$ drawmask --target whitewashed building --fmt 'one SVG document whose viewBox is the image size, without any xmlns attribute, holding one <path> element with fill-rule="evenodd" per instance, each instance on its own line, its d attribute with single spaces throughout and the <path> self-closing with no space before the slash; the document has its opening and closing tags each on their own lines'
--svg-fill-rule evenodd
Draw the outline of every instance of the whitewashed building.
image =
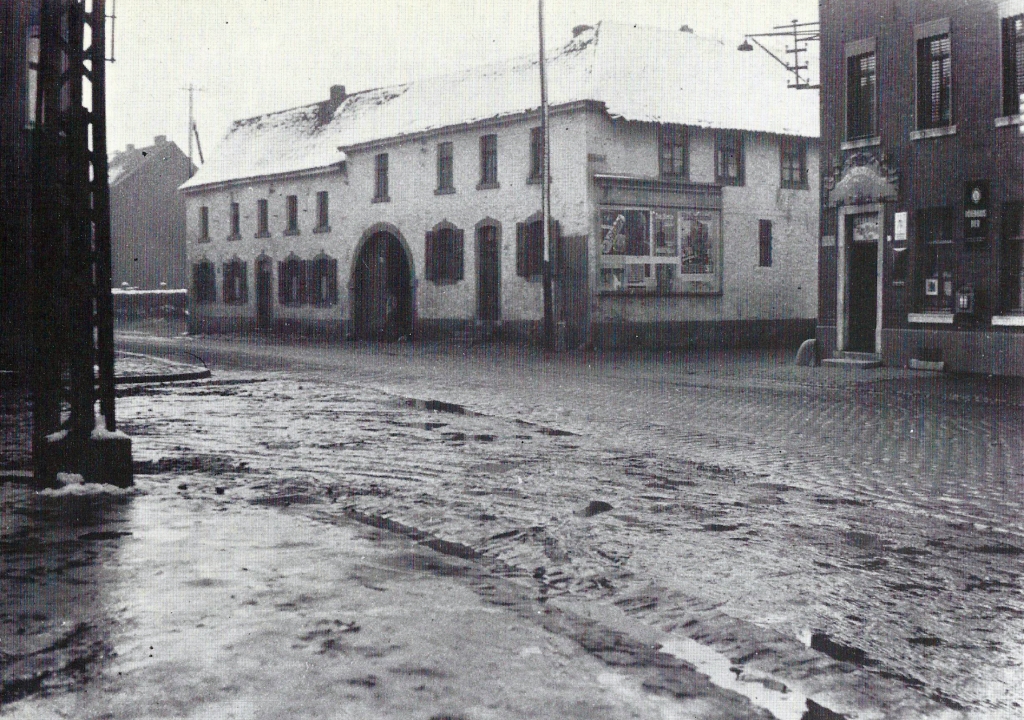
<svg viewBox="0 0 1024 720">
<path fill-rule="evenodd" d="M 543 319 L 539 80 L 536 60 L 522 60 L 402 85 L 350 93 L 335 85 L 326 101 L 235 122 L 206 165 L 186 184 L 188 256 L 192 274 L 193 317 L 198 330 L 288 329 L 354 337 L 435 337 L 472 332 L 536 338 Z M 583 28 L 548 60 L 556 316 L 571 344 L 682 346 L 755 343 L 813 337 L 816 313 L 818 206 L 818 103 L 816 94 L 787 90 L 787 74 L 765 54 L 747 53 L 689 33 L 606 25 Z"/>
</svg>

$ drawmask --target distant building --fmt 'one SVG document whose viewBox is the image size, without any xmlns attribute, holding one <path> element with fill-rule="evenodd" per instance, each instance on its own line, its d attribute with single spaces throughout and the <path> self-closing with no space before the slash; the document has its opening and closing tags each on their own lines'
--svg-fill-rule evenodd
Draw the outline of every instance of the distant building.
<svg viewBox="0 0 1024 720">
<path fill-rule="evenodd" d="M 820 3 L 824 173 L 818 335 L 828 356 L 862 350 L 892 365 L 941 362 L 947 370 L 1024 375 L 1024 268 L 1021 264 L 1024 206 L 1024 0 L 909 0 L 894 3 L 890 0 L 824 0 Z"/>
<path fill-rule="evenodd" d="M 125 284 L 139 289 L 184 288 L 187 282 L 185 239 L 185 202 L 177 188 L 189 178 L 194 167 L 176 144 L 158 135 L 151 146 L 140 148 L 128 145 L 125 151 L 115 153 L 109 162 L 109 171 L 112 259 L 112 285 L 117 288 Z"/>
<path fill-rule="evenodd" d="M 327 101 L 238 121 L 209 160 L 185 186 L 194 321 L 201 330 L 289 327 L 360 337 L 440 337 L 472 332 L 531 338 L 538 335 L 542 321 L 541 145 L 537 61 L 524 60 L 473 69 L 457 75 L 349 94 L 335 85 Z M 580 28 L 573 40 L 549 59 L 556 320 L 565 323 L 569 344 L 682 346 L 794 341 L 814 333 L 818 224 L 818 96 L 786 89 L 787 75 L 767 55 L 748 53 L 687 33 L 604 25 Z"/>
</svg>

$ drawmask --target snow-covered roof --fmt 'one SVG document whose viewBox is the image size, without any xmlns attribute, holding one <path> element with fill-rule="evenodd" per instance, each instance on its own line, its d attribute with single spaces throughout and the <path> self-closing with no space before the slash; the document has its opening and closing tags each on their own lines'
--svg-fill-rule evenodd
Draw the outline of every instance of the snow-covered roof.
<svg viewBox="0 0 1024 720">
<path fill-rule="evenodd" d="M 610 116 L 622 119 L 811 137 L 819 137 L 818 93 L 786 89 L 790 75 L 764 52 L 740 52 L 734 47 L 689 33 L 603 23 L 580 33 L 547 60 L 549 102 L 553 107 L 587 100 L 602 103 Z M 344 149 L 368 143 L 524 113 L 540 108 L 539 76 L 536 58 L 470 68 L 460 73 L 354 93 L 334 108 L 328 103 L 316 103 L 235 122 L 209 159 L 183 189 L 252 178 L 325 169 L 346 160 Z"/>
<path fill-rule="evenodd" d="M 140 169 L 143 165 L 155 161 L 169 162 L 174 154 L 184 157 L 184 155 L 173 141 L 169 141 L 162 137 L 158 137 L 153 145 L 139 148 L 131 147 L 123 151 L 115 152 L 110 158 L 108 164 L 108 184 L 112 187 L 124 181 Z"/>
</svg>

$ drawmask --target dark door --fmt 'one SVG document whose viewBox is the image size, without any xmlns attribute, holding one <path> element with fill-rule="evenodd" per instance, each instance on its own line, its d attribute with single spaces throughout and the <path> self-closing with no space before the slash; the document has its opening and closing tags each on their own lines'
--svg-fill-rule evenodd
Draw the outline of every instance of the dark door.
<svg viewBox="0 0 1024 720">
<path fill-rule="evenodd" d="M 496 226 L 484 226 L 477 231 L 477 317 L 484 327 L 485 333 L 490 333 L 501 317 L 500 302 L 500 245 Z"/>
<path fill-rule="evenodd" d="M 586 342 L 589 301 L 588 262 L 588 239 L 587 235 L 577 236 L 559 236 L 557 246 L 558 250 L 557 279 L 560 296 L 559 304 L 562 318 L 566 325 L 566 344 L 568 348 L 575 348 Z"/>
<path fill-rule="evenodd" d="M 878 246 L 876 242 L 853 242 L 850 247 L 849 326 L 849 338 L 848 349 L 852 351 L 875 352 L 876 319 L 877 307 L 877 258 Z"/>
<path fill-rule="evenodd" d="M 257 319 L 257 329 L 269 329 L 272 325 L 272 277 L 271 264 L 269 260 L 258 260 L 256 268 Z"/>
<path fill-rule="evenodd" d="M 354 290 L 354 305 L 355 327 L 357 336 L 364 339 L 393 340 L 402 337 L 412 337 L 412 291 L 409 262 L 401 243 L 391 234 L 382 232 L 371 237 L 364 245 L 355 267 Z"/>
</svg>

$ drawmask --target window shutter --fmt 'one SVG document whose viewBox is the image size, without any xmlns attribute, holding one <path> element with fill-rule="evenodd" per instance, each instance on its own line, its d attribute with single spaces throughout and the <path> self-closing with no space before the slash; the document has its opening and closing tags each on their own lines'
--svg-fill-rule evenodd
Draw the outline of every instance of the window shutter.
<svg viewBox="0 0 1024 720">
<path fill-rule="evenodd" d="M 927 38 L 917 41 L 917 82 L 918 92 L 917 105 L 918 111 L 917 128 L 926 128 L 930 126 L 930 101 L 932 89 L 930 79 L 930 68 Z"/>
<path fill-rule="evenodd" d="M 1017 63 L 1014 18 L 1003 18 L 1002 23 L 1002 48 L 1003 70 L 1003 115 L 1013 115 L 1019 112 L 1019 101 L 1016 74 Z"/>
<path fill-rule="evenodd" d="M 525 243 L 526 227 L 524 223 L 517 223 L 516 228 L 516 267 L 517 275 L 524 277 L 528 277 L 526 262 L 526 250 Z"/>
<path fill-rule="evenodd" d="M 437 281 L 437 260 L 435 256 L 436 252 L 435 233 L 432 231 L 428 231 L 425 236 L 425 244 L 424 248 L 425 258 L 425 279 L 429 281 Z"/>
<path fill-rule="evenodd" d="M 240 265 L 241 278 L 240 279 L 240 297 L 239 299 L 242 304 L 248 304 L 248 283 L 247 262 L 242 262 Z"/>
<path fill-rule="evenodd" d="M 298 304 L 306 304 L 308 300 L 307 293 L 308 293 L 307 276 L 307 268 L 309 264 L 308 261 L 296 260 L 298 289 Z"/>
<path fill-rule="evenodd" d="M 223 279 L 222 286 L 222 300 L 225 304 L 231 301 L 231 285 L 232 285 L 230 272 L 231 270 L 230 264 L 226 263 L 222 263 L 222 275 Z"/>
<path fill-rule="evenodd" d="M 464 230 L 460 229 L 454 232 L 454 259 L 454 266 L 452 270 L 453 281 L 461 281 L 464 277 Z"/>
<path fill-rule="evenodd" d="M 337 260 L 333 259 L 329 259 L 326 263 L 326 267 L 328 275 L 327 280 L 327 287 L 328 293 L 327 302 L 331 305 L 336 305 L 338 301 L 338 289 L 337 266 Z"/>
<path fill-rule="evenodd" d="M 285 305 L 289 302 L 287 290 L 288 285 L 288 281 L 286 269 L 286 263 L 282 262 L 278 262 L 278 284 L 279 304 Z"/>
<path fill-rule="evenodd" d="M 316 260 L 308 261 L 303 268 L 303 273 L 306 278 L 308 293 L 308 300 L 310 304 L 318 306 L 322 304 L 324 299 L 320 294 L 320 288 L 319 277 L 322 260 Z"/>
</svg>

